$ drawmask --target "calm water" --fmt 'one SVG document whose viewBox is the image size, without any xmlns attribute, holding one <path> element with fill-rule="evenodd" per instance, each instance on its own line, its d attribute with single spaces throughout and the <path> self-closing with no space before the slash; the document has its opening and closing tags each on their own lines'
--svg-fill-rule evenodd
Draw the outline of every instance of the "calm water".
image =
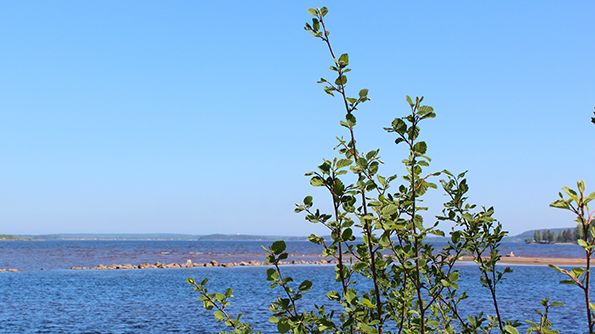
<svg viewBox="0 0 595 334">
<path fill-rule="evenodd" d="M 121 271 L 72 271 L 64 269 L 74 265 L 94 265 L 103 263 L 182 262 L 189 258 L 197 262 L 215 257 L 222 259 L 258 259 L 263 254 L 257 249 L 262 242 L 140 242 L 53 241 L 49 242 L 0 242 L 0 267 L 20 268 L 22 273 L 0 273 L 0 333 L 212 333 L 222 329 L 214 324 L 210 315 L 201 310 L 191 289 L 185 282 L 186 277 L 210 277 L 213 289 L 222 289 L 229 286 L 234 289 L 234 312 L 244 312 L 246 319 L 265 332 L 273 332 L 268 322 L 268 305 L 274 296 L 264 278 L 265 267 L 209 268 Z M 562 333 L 581 333 L 583 322 L 583 309 L 578 291 L 572 287 L 558 285 L 560 277 L 546 266 L 516 266 L 499 290 L 501 304 L 505 317 L 519 319 L 536 318 L 533 311 L 544 296 L 565 302 L 566 307 L 553 310 L 552 318 Z M 328 266 L 291 266 L 284 269 L 298 279 L 312 279 L 316 285 L 301 304 L 306 308 L 313 303 L 327 303 L 322 292 L 335 287 L 333 267 Z M 462 286 L 471 295 L 463 310 L 480 310 L 491 311 L 488 293 L 480 287 L 476 268 L 472 265 L 460 265 Z M 503 247 L 505 251 L 513 250 L 517 255 L 543 255 L 568 257 L 580 255 L 580 250 L 575 246 L 510 244 Z M 318 249 L 305 242 L 290 242 L 289 252 L 314 256 Z"/>
</svg>

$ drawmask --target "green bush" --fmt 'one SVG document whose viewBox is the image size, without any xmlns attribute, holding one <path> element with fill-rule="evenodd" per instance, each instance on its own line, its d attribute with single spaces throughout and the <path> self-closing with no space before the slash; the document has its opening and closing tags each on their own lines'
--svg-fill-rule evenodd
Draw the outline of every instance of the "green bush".
<svg viewBox="0 0 595 334">
<path fill-rule="evenodd" d="M 325 160 L 313 171 L 306 174 L 312 186 L 324 189 L 332 201 L 330 213 L 315 207 L 313 196 L 306 196 L 294 211 L 305 215 L 307 221 L 325 226 L 330 233 L 330 239 L 311 234 L 308 240 L 323 247 L 322 255 L 335 259 L 337 289 L 326 293 L 329 303 L 337 303 L 342 311 L 338 314 L 320 306 L 308 307 L 299 303 L 315 282 L 307 281 L 297 282 L 283 273 L 280 263 L 288 257 L 285 242 L 277 241 L 267 248 L 266 260 L 271 266 L 265 275 L 271 286 L 281 294 L 270 306 L 271 319 L 280 333 L 381 333 L 386 332 L 409 333 L 487 333 L 491 332 L 516 333 L 520 322 L 503 319 L 498 304 L 498 286 L 511 268 L 496 266 L 500 259 L 499 246 L 506 233 L 494 218 L 494 209 L 470 203 L 467 194 L 469 187 L 464 172 L 431 171 L 427 143 L 421 138 L 423 125 L 437 116 L 434 108 L 424 103 L 424 97 L 406 97 L 407 112 L 401 117 L 395 118 L 385 130 L 397 145 L 406 147 L 407 153 L 403 160 L 404 175 L 381 174 L 382 161 L 379 150 L 365 150 L 356 139 L 357 111 L 370 101 L 368 89 L 358 89 L 354 95 L 348 90 L 349 58 L 348 53 L 338 54 L 332 44 L 326 22 L 327 8 L 308 9 L 313 18 L 304 28 L 324 45 L 330 56 L 332 77 L 319 79 L 325 93 L 339 99 L 343 116 L 340 122 L 346 137 L 338 137 L 335 157 Z M 469 296 L 459 288 L 459 273 L 456 266 L 462 255 L 472 256 L 477 265 L 481 284 L 491 296 L 494 314 L 481 313 L 464 317 L 459 311 L 461 302 Z M 214 311 L 215 319 L 222 322 L 234 333 L 255 333 L 255 328 L 228 312 L 232 291 L 228 289 L 224 294 L 208 291 L 206 279 L 199 283 L 192 279 L 187 279 L 200 296 L 204 308 Z M 432 222 L 424 223 L 424 197 L 428 191 L 435 191 L 440 187 L 447 196 L 440 215 Z M 528 333 L 555 333 L 548 318 L 549 309 L 560 304 L 543 300 L 539 322 L 529 322 Z M 443 236 L 449 242 L 441 249 L 428 242 L 430 236 Z M 355 289 L 356 281 L 369 281 L 370 291 Z M 593 239 L 583 240 L 589 256 Z M 562 198 L 553 205 L 560 208 L 570 202 Z M 588 271 L 581 274 L 588 280 Z"/>
</svg>

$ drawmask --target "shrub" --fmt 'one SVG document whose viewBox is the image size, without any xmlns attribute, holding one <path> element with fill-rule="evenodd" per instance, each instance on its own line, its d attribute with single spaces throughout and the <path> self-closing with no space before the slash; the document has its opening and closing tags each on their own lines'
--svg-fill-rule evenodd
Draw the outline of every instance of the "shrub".
<svg viewBox="0 0 595 334">
<path fill-rule="evenodd" d="M 431 171 L 427 144 L 422 138 L 422 126 L 438 115 L 432 106 L 426 105 L 424 97 L 406 97 L 407 113 L 395 119 L 384 129 L 394 140 L 395 144 L 406 148 L 407 153 L 403 160 L 404 174 L 381 174 L 382 160 L 378 149 L 365 150 L 358 140 L 356 128 L 358 111 L 370 101 L 368 89 L 360 89 L 354 94 L 349 90 L 348 75 L 351 70 L 348 53 L 338 54 L 331 42 L 326 20 L 327 8 L 308 9 L 313 18 L 304 28 L 324 45 L 330 56 L 332 77 L 318 80 L 327 94 L 339 99 L 343 114 L 340 124 L 346 135 L 337 139 L 336 156 L 325 160 L 313 171 L 306 174 L 312 186 L 324 189 L 330 198 L 332 205 L 329 212 L 316 207 L 313 196 L 307 196 L 296 207 L 295 211 L 304 215 L 308 222 L 325 225 L 330 234 L 329 239 L 313 234 L 308 239 L 322 247 L 322 256 L 334 258 L 337 288 L 325 294 L 329 303 L 335 303 L 341 312 L 333 312 L 322 306 L 301 306 L 300 301 L 315 283 L 308 280 L 297 282 L 283 272 L 281 264 L 288 258 L 285 241 L 277 241 L 266 249 L 266 260 L 271 266 L 265 273 L 272 289 L 281 293 L 270 305 L 271 319 L 280 333 L 380 333 L 387 332 L 410 333 L 488 333 L 494 330 L 504 333 L 518 333 L 519 322 L 503 319 L 498 303 L 498 286 L 511 268 L 496 266 L 500 259 L 499 246 L 506 233 L 494 216 L 494 209 L 470 203 L 467 195 L 469 188 L 465 172 Z M 478 266 L 480 282 L 491 298 L 494 314 L 462 315 L 459 306 L 468 296 L 459 286 L 459 274 L 456 265 L 463 255 L 470 256 Z M 209 292 L 206 279 L 199 283 L 190 277 L 188 281 L 199 295 L 205 309 L 212 310 L 215 318 L 235 333 L 255 333 L 254 327 L 228 312 L 232 292 L 229 288 L 225 293 Z M 428 208 L 422 204 L 425 194 L 440 187 L 447 196 L 440 215 L 425 223 Z M 529 322 L 528 333 L 555 333 L 548 318 L 549 308 L 561 305 L 544 299 L 538 322 Z M 573 278 L 580 287 L 581 277 L 588 281 L 589 271 L 567 271 L 557 268 Z M 427 239 L 432 236 L 445 237 L 446 246 L 438 247 Z M 552 205 L 566 208 L 575 197 L 570 200 L 562 199 Z M 590 255 L 593 238 L 583 240 L 586 253 Z"/>
</svg>

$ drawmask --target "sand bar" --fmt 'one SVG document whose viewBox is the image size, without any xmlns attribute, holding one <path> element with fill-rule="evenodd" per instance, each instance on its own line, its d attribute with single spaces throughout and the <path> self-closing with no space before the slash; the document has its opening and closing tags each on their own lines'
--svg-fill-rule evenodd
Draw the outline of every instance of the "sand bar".
<svg viewBox="0 0 595 334">
<path fill-rule="evenodd" d="M 536 265 L 547 265 L 551 264 L 563 266 L 580 265 L 585 265 L 586 263 L 585 258 L 568 258 L 538 257 L 508 256 L 504 256 L 500 259 L 499 263 L 506 264 L 513 264 Z M 472 262 L 473 258 L 469 256 L 463 256 L 460 260 L 464 262 Z"/>
<path fill-rule="evenodd" d="M 221 263 L 214 260 L 206 263 L 194 263 L 189 260 L 185 263 L 159 263 L 127 264 L 121 264 L 101 265 L 89 267 L 83 267 L 77 266 L 69 268 L 72 270 L 119 270 L 142 269 L 169 269 L 186 268 L 209 267 L 227 267 L 260 266 L 265 266 L 270 265 L 263 261 L 222 262 Z M 503 256 L 499 262 L 501 264 L 538 265 L 547 265 L 552 264 L 562 266 L 585 266 L 585 260 L 581 258 L 561 258 L 539 257 Z M 337 264 L 336 260 L 330 259 L 322 258 L 319 260 L 302 260 L 284 261 L 281 265 L 322 265 Z M 467 256 L 463 256 L 459 261 L 465 263 L 474 263 L 473 257 Z"/>
</svg>

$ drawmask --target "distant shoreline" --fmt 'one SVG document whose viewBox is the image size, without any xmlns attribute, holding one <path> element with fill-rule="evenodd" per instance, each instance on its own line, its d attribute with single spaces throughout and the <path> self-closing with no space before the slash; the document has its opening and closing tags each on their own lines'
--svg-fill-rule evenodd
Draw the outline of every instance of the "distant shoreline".
<svg viewBox="0 0 595 334">
<path fill-rule="evenodd" d="M 307 236 L 262 235 L 238 234 L 208 234 L 204 235 L 194 234 L 164 233 L 59 233 L 55 234 L 42 234 L 36 235 L 20 234 L 0 234 L 0 241 L 260 241 L 264 242 L 280 240 L 291 241 L 309 241 Z M 517 235 L 505 237 L 502 241 L 512 243 L 527 243 L 527 236 L 534 231 L 527 231 Z M 554 244 L 565 245 L 574 243 L 570 242 L 536 243 L 533 242 L 529 244 L 541 244 L 548 245 Z M 447 241 L 448 237 L 430 237 L 428 241 Z M 331 236 L 321 236 L 326 239 Z"/>
<path fill-rule="evenodd" d="M 4 235 L 0 236 L 0 241 L 274 241 L 278 240 L 295 241 L 306 241 L 309 239 L 305 236 L 248 235 L 246 234 L 216 234 L 202 235 L 182 234 L 160 233 L 149 234 L 145 233 L 139 234 L 108 234 L 57 234 L 35 235 Z"/>
</svg>

